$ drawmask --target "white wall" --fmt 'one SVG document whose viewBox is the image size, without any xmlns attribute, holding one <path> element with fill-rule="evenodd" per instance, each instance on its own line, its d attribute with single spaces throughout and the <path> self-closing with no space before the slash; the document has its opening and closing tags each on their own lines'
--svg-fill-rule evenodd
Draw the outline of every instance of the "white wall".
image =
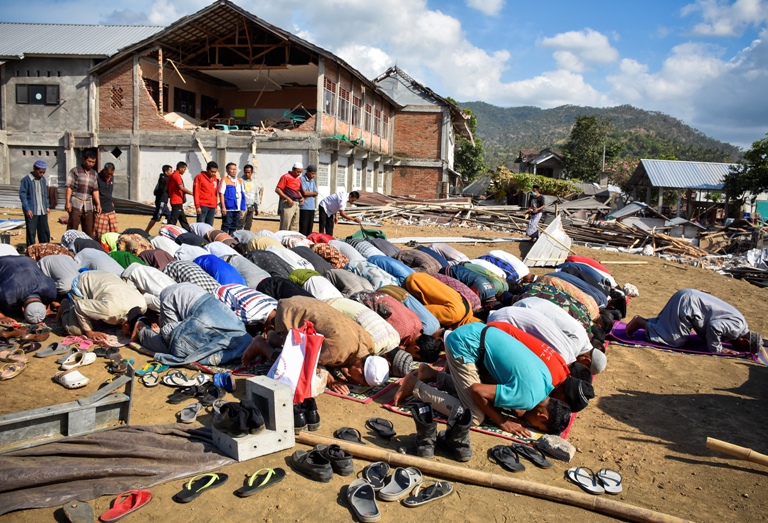
<svg viewBox="0 0 768 523">
<path fill-rule="evenodd" d="M 139 202 L 154 202 L 153 191 L 162 168 L 166 164 L 170 165 L 175 169 L 177 163 L 182 161 L 187 163 L 188 168 L 183 177 L 184 185 L 192 191 L 193 180 L 196 175 L 203 171 L 207 163 L 199 150 L 195 149 L 180 149 L 149 147 L 142 147 L 140 153 Z M 218 162 L 215 157 L 216 151 L 209 151 L 213 160 Z M 120 158 L 129 156 L 126 151 Z M 119 168 L 116 162 L 117 170 Z"/>
<path fill-rule="evenodd" d="M 277 209 L 279 197 L 275 192 L 275 189 L 280 177 L 284 174 L 290 171 L 292 166 L 295 162 L 300 161 L 305 166 L 307 165 L 308 153 L 277 151 L 257 151 L 254 177 L 257 182 L 263 185 L 264 189 L 264 194 L 259 211 L 277 213 Z"/>
</svg>

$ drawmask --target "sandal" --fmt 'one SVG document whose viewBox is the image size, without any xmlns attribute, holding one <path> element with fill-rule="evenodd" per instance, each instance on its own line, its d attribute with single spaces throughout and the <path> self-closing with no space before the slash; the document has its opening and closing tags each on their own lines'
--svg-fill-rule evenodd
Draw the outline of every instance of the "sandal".
<svg viewBox="0 0 768 523">
<path fill-rule="evenodd" d="M 20 341 L 19 346 L 25 353 L 29 353 L 37 351 L 41 348 L 41 344 L 37 342 L 31 341 Z"/>
<path fill-rule="evenodd" d="M 393 423 L 387 419 L 381 418 L 371 418 L 366 421 L 366 427 L 375 432 L 381 437 L 386 439 L 390 439 L 396 435 L 396 433 L 393 428 Z"/>
<path fill-rule="evenodd" d="M 119 494 L 114 501 L 112 507 L 98 518 L 103 522 L 113 522 L 141 508 L 151 501 L 153 495 L 147 490 L 130 490 Z"/>
<path fill-rule="evenodd" d="M 165 375 L 162 379 L 162 383 L 169 386 L 180 387 L 188 387 L 198 385 L 202 385 L 210 380 L 207 375 L 200 373 L 195 374 L 190 378 L 182 371 L 178 370 Z"/>
<path fill-rule="evenodd" d="M 142 369 L 134 371 L 137 376 L 142 376 L 148 373 L 153 372 L 159 373 L 167 371 L 169 367 L 158 362 L 148 362 Z M 101 349 L 106 353 L 113 350 L 119 352 L 119 350 L 112 348 L 108 349 Z M 95 353 L 98 349 L 94 351 Z"/>
<path fill-rule="evenodd" d="M 200 402 L 205 406 L 211 406 L 214 402 L 218 400 L 222 400 L 226 395 L 226 391 L 222 388 L 210 383 L 202 387 L 203 393 Z"/>
<path fill-rule="evenodd" d="M 334 437 L 342 440 L 357 443 L 366 444 L 362 441 L 361 434 L 357 429 L 349 427 L 342 427 L 334 432 Z"/>
<path fill-rule="evenodd" d="M 381 490 L 385 486 L 390 469 L 390 465 L 380 460 L 379 462 L 375 462 L 365 467 L 362 472 L 363 478 L 369 483 L 370 483 L 375 491 Z"/>
<path fill-rule="evenodd" d="M 535 465 L 540 468 L 547 469 L 553 466 L 552 462 L 547 459 L 540 449 L 521 443 L 516 443 L 511 446 L 518 455 L 527 458 Z"/>
<path fill-rule="evenodd" d="M 228 474 L 219 473 L 208 473 L 193 477 L 183 486 L 181 491 L 173 496 L 174 501 L 181 503 L 187 503 L 192 501 L 202 494 L 206 490 L 218 487 L 225 483 L 228 479 Z"/>
<path fill-rule="evenodd" d="M 200 402 L 196 402 L 188 405 L 183 408 L 179 413 L 179 421 L 182 423 L 193 423 L 196 419 L 199 413 L 203 410 L 204 406 Z"/>
<path fill-rule="evenodd" d="M 357 479 L 350 484 L 347 488 L 347 500 L 350 507 L 356 515 L 358 520 L 364 523 L 378 522 L 381 518 L 381 513 L 377 504 L 375 496 L 375 492 L 370 483 L 363 479 Z"/>
<path fill-rule="evenodd" d="M 565 473 L 565 478 L 571 482 L 576 484 L 586 492 L 590 494 L 597 495 L 605 493 L 604 487 L 600 485 L 597 478 L 592 470 L 586 467 L 578 467 L 569 469 Z"/>
<path fill-rule="evenodd" d="M 252 495 L 261 490 L 265 489 L 278 483 L 286 477 L 285 469 L 279 468 L 274 469 L 270 468 L 264 468 L 257 471 L 251 475 L 246 477 L 244 481 L 243 486 L 234 492 L 238 497 L 247 497 Z"/>
<path fill-rule="evenodd" d="M 78 367 L 90 365 L 95 362 L 97 358 L 96 355 L 91 352 L 75 352 L 64 361 L 61 365 L 61 370 L 69 370 Z"/>
<path fill-rule="evenodd" d="M 74 354 L 80 352 L 79 349 L 77 349 L 73 347 L 69 347 L 68 351 L 60 356 L 60 357 L 56 359 L 56 363 L 60 365 L 62 364 L 69 358 Z M 66 349 L 66 346 L 62 346 L 65 347 Z"/>
<path fill-rule="evenodd" d="M 414 467 L 402 468 L 398 466 L 390 477 L 389 481 L 378 493 L 378 497 L 383 501 L 396 501 L 408 496 L 413 489 L 422 483 L 423 479 L 422 471 Z"/>
<path fill-rule="evenodd" d="M 25 352 L 21 349 L 16 349 L 12 350 L 6 350 L 0 351 L 0 362 L 21 363 L 27 363 L 28 359 Z"/>
<path fill-rule="evenodd" d="M 601 468 L 596 475 L 607 494 L 615 495 L 620 493 L 624 490 L 622 484 L 623 480 L 622 476 L 617 470 L 606 468 Z"/>
<path fill-rule="evenodd" d="M 46 348 L 35 353 L 35 357 L 42 358 L 53 356 L 61 355 L 69 352 L 71 349 L 67 346 L 61 343 L 53 342 L 46 346 Z"/>
<path fill-rule="evenodd" d="M 7 380 L 11 379 L 17 376 L 26 369 L 28 363 L 24 362 L 17 362 L 13 363 L 6 363 L 0 366 L 0 381 Z"/>
<path fill-rule="evenodd" d="M 443 481 L 438 481 L 422 490 L 420 486 L 415 489 L 413 493 L 401 502 L 405 507 L 413 508 L 421 506 L 429 502 L 449 496 L 454 492 L 451 483 Z"/>
<path fill-rule="evenodd" d="M 195 398 L 203 393 L 203 389 L 199 386 L 195 385 L 195 386 L 188 387 L 178 390 L 174 392 L 168 396 L 167 403 L 172 404 L 178 404 L 183 402 L 189 399 Z"/>
<path fill-rule="evenodd" d="M 89 379 L 80 373 L 78 369 L 75 368 L 70 370 L 58 372 L 54 375 L 53 380 L 68 389 L 75 389 L 84 387 L 89 383 Z"/>
<path fill-rule="evenodd" d="M 501 466 L 505 469 L 511 472 L 520 472 L 525 470 L 525 465 L 521 463 L 518 453 L 512 446 L 498 445 L 488 450 L 488 460 Z"/>
<path fill-rule="evenodd" d="M 142 383 L 147 387 L 153 387 L 157 386 L 160 380 L 158 372 L 154 371 L 149 372 L 141 376 Z"/>
</svg>

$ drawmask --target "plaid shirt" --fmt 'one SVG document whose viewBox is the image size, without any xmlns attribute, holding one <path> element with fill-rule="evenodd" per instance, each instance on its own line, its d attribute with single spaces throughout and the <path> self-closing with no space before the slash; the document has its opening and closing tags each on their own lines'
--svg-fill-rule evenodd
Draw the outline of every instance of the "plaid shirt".
<svg viewBox="0 0 768 523">
<path fill-rule="evenodd" d="M 237 284 L 228 284 L 220 286 L 216 291 L 215 295 L 221 302 L 229 306 L 238 317 L 244 324 L 264 323 L 272 311 L 276 309 L 277 305 L 277 300 L 265 294 L 245 286 Z"/>
<path fill-rule="evenodd" d="M 85 170 L 81 165 L 73 168 L 67 173 L 65 187 L 72 189 L 72 196 L 70 202 L 74 210 L 79 210 L 82 212 L 93 212 L 92 192 L 98 192 L 98 173 L 93 169 Z"/>
<path fill-rule="evenodd" d="M 85 232 L 74 229 L 71 230 L 67 230 L 62 236 L 61 241 L 61 245 L 65 248 L 69 250 L 74 252 L 74 243 L 78 238 L 91 239 Z"/>
<path fill-rule="evenodd" d="M 197 285 L 208 293 L 215 294 L 220 285 L 217 281 L 200 267 L 191 261 L 182 260 L 178 260 L 170 263 L 164 268 L 163 272 L 178 283 L 187 282 Z"/>
</svg>

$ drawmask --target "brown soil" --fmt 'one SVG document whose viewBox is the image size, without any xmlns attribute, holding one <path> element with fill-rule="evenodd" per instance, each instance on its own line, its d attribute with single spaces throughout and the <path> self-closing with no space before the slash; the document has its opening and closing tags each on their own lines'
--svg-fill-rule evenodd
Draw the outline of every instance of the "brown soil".
<svg viewBox="0 0 768 523">
<path fill-rule="evenodd" d="M 624 493 L 611 499 L 697 521 L 765 521 L 768 511 L 763 482 L 768 485 L 768 469 L 705 449 L 708 435 L 767 454 L 766 425 L 768 418 L 768 368 L 744 361 L 613 346 L 609 348 L 609 368 L 594 384 L 598 397 L 578 418 L 568 439 L 579 449 L 571 464 L 556 462 L 553 469 L 543 470 L 530 466 L 514 478 L 579 491 L 562 478 L 568 466 L 612 467 L 624 475 Z M 315 483 L 290 471 L 284 483 L 245 500 L 231 495 L 246 474 L 266 466 L 287 468 L 288 451 L 227 467 L 231 482 L 188 505 L 177 505 L 170 499 L 181 487 L 180 481 L 153 487 L 154 502 L 129 518 L 133 521 L 212 521 L 224 519 L 231 521 L 349 521 L 352 517 L 341 494 L 351 479 L 335 476 L 330 484 Z M 691 287 L 710 292 L 742 310 L 752 328 L 768 334 L 768 318 L 763 314 L 768 291 L 703 269 L 680 267 L 662 260 L 574 247 L 574 252 L 603 261 L 643 261 L 644 265 L 609 265 L 617 281 L 635 283 L 641 295 L 630 302 L 629 315 L 653 316 L 675 290 Z M 457 482 L 454 495 L 436 504 L 412 510 L 395 503 L 380 503 L 382 520 L 417 521 L 606 521 L 610 519 L 578 508 Z M 56 367 L 52 359 L 32 359 L 30 366 L 20 377 L 0 383 L 1 414 L 68 401 L 91 394 L 108 375 L 99 363 L 83 370 L 92 381 L 84 390 L 68 391 L 50 381 Z M 415 430 L 412 420 L 379 408 L 391 395 L 366 406 L 324 395 L 317 399 L 322 419 L 320 434 L 331 435 L 338 426 L 353 426 L 365 433 L 364 420 L 374 416 L 389 418 L 407 443 Z M 169 390 L 162 386 L 150 389 L 137 385 L 131 421 L 135 424 L 174 423 L 177 407 L 164 403 Z M 496 232 L 389 225 L 383 228 L 388 236 L 453 236 L 500 237 Z M 508 474 L 485 459 L 488 448 L 506 442 L 498 438 L 472 433 L 474 457 L 466 466 L 476 470 Z M 0 522 L 50 521 L 56 508 L 11 513 L 0 518 Z M 519 243 L 457 245 L 468 255 L 478 255 L 498 247 L 520 256 Z M 148 216 L 119 216 L 120 227 L 147 225 Z M 108 509 L 111 498 L 92 500 L 97 515 Z M 393 450 L 399 445 L 370 438 L 369 443 Z M 148 359 L 129 350 L 127 357 L 134 357 L 138 368 Z M 276 222 L 258 221 L 254 226 L 276 230 Z M 340 225 L 337 235 L 351 234 L 356 228 Z M 60 238 L 64 226 L 52 225 L 54 237 Z M 211 423 L 210 415 L 200 417 L 201 423 Z M 242 377 L 235 396 L 245 389 Z M 23 243 L 23 232 L 11 242 Z M 437 457 L 439 461 L 451 463 L 449 458 Z M 52 221 L 63 213 L 55 212 Z"/>
</svg>

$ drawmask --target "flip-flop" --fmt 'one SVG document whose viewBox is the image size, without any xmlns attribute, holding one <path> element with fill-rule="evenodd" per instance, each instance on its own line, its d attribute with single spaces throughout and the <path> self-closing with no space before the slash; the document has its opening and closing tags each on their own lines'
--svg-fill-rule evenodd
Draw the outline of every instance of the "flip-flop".
<svg viewBox="0 0 768 523">
<path fill-rule="evenodd" d="M 141 376 L 141 380 L 146 387 L 153 387 L 158 385 L 160 379 L 158 372 L 154 371 L 149 372 Z"/>
<path fill-rule="evenodd" d="M 390 471 L 390 465 L 382 461 L 375 462 L 365 467 L 362 472 L 363 478 L 372 485 L 373 489 L 377 491 L 382 489 L 387 482 L 387 477 Z"/>
<path fill-rule="evenodd" d="M 215 401 L 223 399 L 226 395 L 226 391 L 222 388 L 212 384 L 213 383 L 209 383 L 203 386 L 202 385 L 203 393 L 200 402 L 205 406 L 211 406 Z"/>
<path fill-rule="evenodd" d="M 586 467 L 577 467 L 569 469 L 565 473 L 565 478 L 578 486 L 588 493 L 595 495 L 606 493 L 604 487 L 600 485 L 593 471 Z"/>
<path fill-rule="evenodd" d="M 553 466 L 552 462 L 548 460 L 542 452 L 538 449 L 522 443 L 512 444 L 512 448 L 516 451 L 518 455 L 526 458 L 539 468 L 547 469 Z"/>
<path fill-rule="evenodd" d="M 334 433 L 334 437 L 342 440 L 356 443 L 365 444 L 362 440 L 361 433 L 357 429 L 349 427 L 344 427 L 337 429 Z"/>
<path fill-rule="evenodd" d="M 623 481 L 622 475 L 617 470 L 606 468 L 600 469 L 596 475 L 599 481 L 607 494 L 615 495 L 620 493 L 624 490 L 622 485 Z"/>
<path fill-rule="evenodd" d="M 378 493 L 378 497 L 383 501 L 397 501 L 407 496 L 417 486 L 421 484 L 423 480 L 423 476 L 421 471 L 414 467 L 402 468 L 398 466 L 390 477 L 389 481 Z"/>
<path fill-rule="evenodd" d="M 370 483 L 363 479 L 355 479 L 347 488 L 347 500 L 350 507 L 360 522 L 365 523 L 372 523 L 381 520 L 381 513 L 376 501 L 375 492 Z"/>
<path fill-rule="evenodd" d="M 425 488 L 417 487 L 411 495 L 401 501 L 403 505 L 410 508 L 414 508 L 423 505 L 432 501 L 446 497 L 453 493 L 453 487 L 450 482 L 438 481 L 433 484 Z"/>
<path fill-rule="evenodd" d="M 162 379 L 162 383 L 169 386 L 180 387 L 188 387 L 198 385 L 202 385 L 208 381 L 209 379 L 207 375 L 200 373 L 194 375 L 190 378 L 182 371 L 178 370 L 165 375 Z"/>
<path fill-rule="evenodd" d="M 194 398 L 204 393 L 201 387 L 196 385 L 194 386 L 188 387 L 178 390 L 173 393 L 166 399 L 169 404 L 178 404 L 189 399 Z"/>
<path fill-rule="evenodd" d="M 53 380 L 68 389 L 77 389 L 86 386 L 89 382 L 90 379 L 81 374 L 77 368 L 69 370 L 57 372 L 54 376 Z"/>
<path fill-rule="evenodd" d="M 6 363 L 0 366 L 0 381 L 7 380 L 11 379 L 19 375 L 22 371 L 26 369 L 28 363 L 22 363 L 16 362 L 14 363 Z"/>
<path fill-rule="evenodd" d="M 396 432 L 394 431 L 392 422 L 386 419 L 382 418 L 371 418 L 366 421 L 366 427 L 367 427 L 375 432 L 380 436 L 385 439 L 389 439 L 395 436 Z"/>
<path fill-rule="evenodd" d="M 0 351 L 0 362 L 17 363 L 27 363 L 28 359 L 25 352 L 21 349 L 17 349 L 11 350 L 6 350 Z"/>
<path fill-rule="evenodd" d="M 68 504 L 63 506 L 62 509 L 65 515 L 70 523 L 93 523 L 95 520 L 95 515 L 93 507 L 86 502 L 78 501 L 73 501 Z"/>
<path fill-rule="evenodd" d="M 286 476 L 285 470 L 281 468 L 264 468 L 257 471 L 251 475 L 246 477 L 244 481 L 243 486 L 234 492 L 238 497 L 247 497 L 252 495 L 261 490 L 263 490 L 276 484 L 283 480 Z"/>
<path fill-rule="evenodd" d="M 180 411 L 179 416 L 179 421 L 182 423 L 193 423 L 196 419 L 199 413 L 203 410 L 204 406 L 199 402 L 197 402 L 187 405 Z"/>
<path fill-rule="evenodd" d="M 190 479 L 182 488 L 182 490 L 173 496 L 174 501 L 181 503 L 186 503 L 191 502 L 207 490 L 219 487 L 227 481 L 229 475 L 222 473 L 209 473 L 196 476 Z"/>
<path fill-rule="evenodd" d="M 112 507 L 101 515 L 99 519 L 103 522 L 111 522 L 116 521 L 129 514 L 141 508 L 151 501 L 152 495 L 150 491 L 146 490 L 131 490 L 121 493 L 114 501 Z"/>
<path fill-rule="evenodd" d="M 66 354 L 71 349 L 62 343 L 54 341 L 53 343 L 49 343 L 47 347 L 42 350 L 35 353 L 35 358 L 46 358 L 49 356 L 58 356 L 62 354 Z"/>
<path fill-rule="evenodd" d="M 518 453 L 513 447 L 502 445 L 498 445 L 488 450 L 488 459 L 493 462 L 512 472 L 520 472 L 525 470 L 525 465 L 521 463 Z"/>
</svg>

